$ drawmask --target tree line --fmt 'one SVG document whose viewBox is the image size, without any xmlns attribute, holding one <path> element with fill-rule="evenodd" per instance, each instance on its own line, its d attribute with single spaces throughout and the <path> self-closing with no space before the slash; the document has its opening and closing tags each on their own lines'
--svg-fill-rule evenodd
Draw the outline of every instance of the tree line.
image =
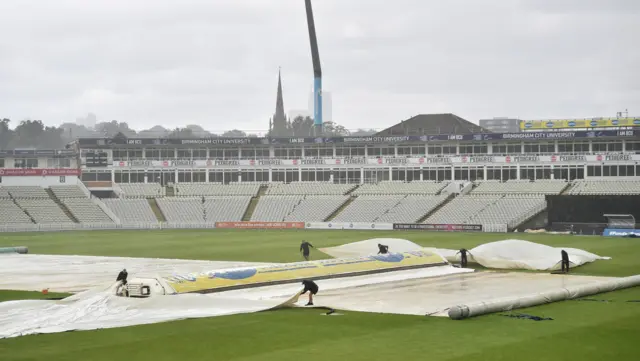
<svg viewBox="0 0 640 361">
<path fill-rule="evenodd" d="M 190 125 L 173 129 L 168 129 L 161 126 L 155 126 L 146 130 L 137 131 L 129 127 L 127 123 L 114 120 L 109 122 L 98 122 L 93 128 L 73 123 L 65 123 L 58 127 L 45 125 L 41 120 L 25 120 L 13 125 L 10 119 L 3 118 L 0 122 L 0 149 L 7 150 L 22 148 L 49 149 L 62 149 L 73 140 L 80 138 L 109 137 L 122 136 L 130 138 L 197 138 L 220 137 L 258 137 L 254 134 L 248 134 L 243 131 L 235 129 L 227 131 L 221 134 L 215 134 L 207 131 L 197 125 Z M 298 117 L 287 123 L 287 136 L 304 137 L 313 136 L 313 119 L 309 118 Z M 324 122 L 324 131 L 327 136 L 362 136 L 375 134 L 375 130 L 359 130 L 352 132 L 333 122 Z"/>
</svg>

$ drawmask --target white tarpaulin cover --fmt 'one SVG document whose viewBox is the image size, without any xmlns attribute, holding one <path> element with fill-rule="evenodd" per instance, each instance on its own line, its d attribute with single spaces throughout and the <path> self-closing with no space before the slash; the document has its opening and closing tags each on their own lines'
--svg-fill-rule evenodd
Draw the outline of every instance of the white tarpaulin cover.
<svg viewBox="0 0 640 361">
<path fill-rule="evenodd" d="M 571 248 L 558 248 L 523 240 L 511 239 L 487 243 L 469 250 L 468 261 L 477 263 L 487 268 L 498 269 L 544 270 L 549 271 L 561 269 L 561 250 L 568 252 L 571 267 L 575 267 L 598 260 L 607 260 L 611 257 L 602 257 L 583 250 Z M 377 243 L 389 246 L 389 252 L 406 252 L 425 248 L 405 239 L 385 238 L 377 238 L 335 247 L 319 249 L 323 252 L 334 257 L 356 256 L 369 254 L 378 250 Z M 460 263 L 460 254 L 456 254 L 459 250 L 427 248 L 440 254 L 450 262 L 455 263 Z"/>
<path fill-rule="evenodd" d="M 267 263 L 233 262 L 169 259 L 162 259 L 117 257 L 73 256 L 56 255 L 18 254 L 0 254 L 0 289 L 11 290 L 39 291 L 43 289 L 48 289 L 52 292 L 64 292 L 73 293 L 87 290 L 93 287 L 113 283 L 121 269 L 126 268 L 130 276 L 147 276 L 154 277 L 158 275 L 169 276 L 175 274 L 185 274 L 191 272 L 202 272 L 217 269 L 251 266 L 268 265 Z"/>
<path fill-rule="evenodd" d="M 468 261 L 477 263 L 485 267 L 495 269 L 512 269 L 552 271 L 561 269 L 561 250 L 565 250 L 568 254 L 570 262 L 570 267 L 577 267 L 598 260 L 607 260 L 611 257 L 603 257 L 580 249 L 559 247 L 554 247 L 523 240 L 510 239 L 494 242 L 486 243 L 469 250 Z M 438 249 L 437 251 L 450 262 L 460 262 L 460 254 L 455 255 L 459 250 Z"/>
<path fill-rule="evenodd" d="M 35 290 L 46 288 L 53 290 L 89 290 L 60 301 L 15 301 L 0 303 L 0 338 L 31 334 L 118 327 L 183 319 L 255 312 L 293 305 L 302 306 L 307 301 L 305 295 L 298 299 L 301 285 L 293 284 L 245 289 L 205 295 L 191 294 L 156 296 L 144 299 L 114 297 L 113 282 L 120 268 L 127 268 L 131 278 L 142 274 L 167 276 L 175 273 L 196 272 L 247 265 L 240 262 L 214 262 L 171 260 L 151 260 L 102 257 L 16 255 L 0 255 L 0 288 Z M 481 272 L 449 266 L 437 266 L 427 268 L 353 277 L 317 281 L 320 291 L 315 298 L 315 305 L 354 311 L 446 316 L 449 308 L 457 305 L 530 295 L 570 286 L 584 286 L 608 280 L 608 278 L 542 274 L 497 272 Z M 470 250 L 478 261 L 503 267 L 542 267 L 558 260 L 560 250 L 524 241 L 511 240 L 491 243 Z M 391 252 L 404 252 L 423 249 L 410 241 L 398 239 L 375 239 L 322 250 L 326 253 L 338 257 L 350 257 L 378 253 L 377 243 L 389 245 Z M 584 251 L 567 249 L 573 262 L 588 262 L 599 258 Z M 455 250 L 439 250 L 441 255 L 455 258 Z"/>
<path fill-rule="evenodd" d="M 40 333 L 53 333 L 74 330 L 86 330 L 129 326 L 192 318 L 209 317 L 263 311 L 280 307 L 301 306 L 307 301 L 305 296 L 298 303 L 298 297 L 303 287 L 299 284 L 283 285 L 246 289 L 210 294 L 185 294 L 149 297 L 145 299 L 116 297 L 114 286 L 103 287 L 83 292 L 59 301 L 30 300 L 26 301 L 13 301 L 0 303 L 0 338 L 5 338 Z M 345 298 L 349 298 L 349 291 L 374 284 L 406 282 L 407 280 L 473 272 L 473 270 L 455 268 L 448 265 L 429 268 L 373 275 L 317 281 L 322 292 L 342 292 Z M 317 306 L 331 306 L 324 302 L 319 294 L 316 302 Z M 385 295 L 377 295 L 383 299 Z"/>
</svg>

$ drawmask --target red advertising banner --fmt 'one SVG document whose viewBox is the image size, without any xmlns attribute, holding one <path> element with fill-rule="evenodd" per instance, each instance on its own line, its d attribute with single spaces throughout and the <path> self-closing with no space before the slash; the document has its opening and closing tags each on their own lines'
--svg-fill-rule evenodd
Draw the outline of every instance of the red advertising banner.
<svg viewBox="0 0 640 361">
<path fill-rule="evenodd" d="M 33 169 L 21 168 L 2 168 L 0 171 L 0 176 L 80 176 L 81 173 L 79 169 L 68 169 L 62 168 L 58 169 L 38 168 Z"/>
<path fill-rule="evenodd" d="M 305 222 L 264 222 L 244 221 L 241 222 L 218 222 L 215 224 L 216 228 L 231 229 L 301 229 L 305 228 Z"/>
</svg>

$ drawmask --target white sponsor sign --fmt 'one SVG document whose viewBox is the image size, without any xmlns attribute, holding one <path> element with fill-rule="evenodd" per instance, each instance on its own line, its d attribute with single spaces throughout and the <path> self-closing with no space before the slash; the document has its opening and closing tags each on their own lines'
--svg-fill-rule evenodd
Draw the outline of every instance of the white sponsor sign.
<svg viewBox="0 0 640 361">
<path fill-rule="evenodd" d="M 583 155 L 538 155 L 517 154 L 504 156 L 485 155 L 471 156 L 454 156 L 446 157 L 438 156 L 416 157 L 371 157 L 323 158 L 289 159 L 254 159 L 202 160 L 147 160 L 113 161 L 113 167 L 124 168 L 245 168 L 249 167 L 262 168 L 285 168 L 289 167 L 300 168 L 313 168 L 330 166 L 349 167 L 372 166 L 384 167 L 393 166 L 424 166 L 428 167 L 464 164 L 484 165 L 489 164 L 572 164 L 636 162 L 640 161 L 640 154 L 605 154 Z"/>
<path fill-rule="evenodd" d="M 356 222 L 307 222 L 304 228 L 311 229 L 325 229 L 346 230 L 350 229 L 355 230 L 393 230 L 393 223 L 378 223 Z"/>
</svg>

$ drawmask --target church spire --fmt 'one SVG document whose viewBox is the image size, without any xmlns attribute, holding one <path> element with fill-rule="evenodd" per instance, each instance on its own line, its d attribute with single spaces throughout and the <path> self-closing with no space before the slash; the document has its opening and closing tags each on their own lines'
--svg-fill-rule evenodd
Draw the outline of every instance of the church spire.
<svg viewBox="0 0 640 361">
<path fill-rule="evenodd" d="M 285 136 L 287 130 L 286 121 L 286 117 L 284 112 L 283 93 L 282 88 L 281 73 L 281 69 L 279 66 L 278 79 L 277 96 L 275 113 L 273 119 L 273 129 L 274 135 L 279 136 Z"/>
</svg>

